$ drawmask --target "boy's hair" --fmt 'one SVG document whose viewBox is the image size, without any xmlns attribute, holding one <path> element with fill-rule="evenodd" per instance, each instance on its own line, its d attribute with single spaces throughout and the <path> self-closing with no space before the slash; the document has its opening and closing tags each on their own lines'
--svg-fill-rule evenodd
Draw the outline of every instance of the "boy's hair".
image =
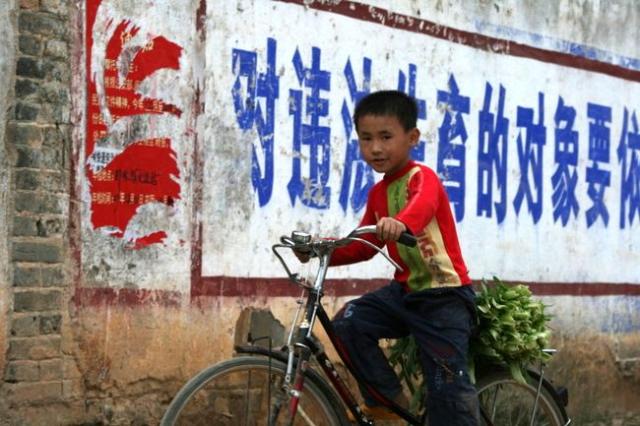
<svg viewBox="0 0 640 426">
<path fill-rule="evenodd" d="M 366 115 L 385 116 L 395 116 L 406 131 L 413 129 L 417 126 L 417 122 L 418 108 L 415 100 L 410 96 L 400 91 L 390 90 L 384 90 L 371 93 L 360 100 L 355 109 L 353 118 L 357 132 L 360 118 Z"/>
</svg>

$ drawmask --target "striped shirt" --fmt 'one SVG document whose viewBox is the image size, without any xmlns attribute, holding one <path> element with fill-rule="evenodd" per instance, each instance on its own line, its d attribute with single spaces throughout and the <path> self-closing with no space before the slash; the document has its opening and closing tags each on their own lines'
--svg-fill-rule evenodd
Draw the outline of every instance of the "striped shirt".
<svg viewBox="0 0 640 426">
<path fill-rule="evenodd" d="M 443 185 L 433 170 L 424 165 L 410 161 L 405 167 L 392 175 L 387 175 L 369 191 L 366 210 L 360 225 L 375 225 L 382 217 L 393 217 L 402 222 L 418 241 L 417 247 L 409 247 L 389 241 L 387 245 L 388 254 L 405 270 L 395 272 L 395 280 L 403 283 L 408 292 L 440 287 L 454 287 L 471 284 L 462 255 L 448 197 Z M 331 260 L 332 266 L 349 264 L 370 259 L 378 252 L 360 242 L 353 242 L 347 246 L 335 250 Z M 372 234 L 363 237 L 381 248 L 385 245 Z"/>
</svg>

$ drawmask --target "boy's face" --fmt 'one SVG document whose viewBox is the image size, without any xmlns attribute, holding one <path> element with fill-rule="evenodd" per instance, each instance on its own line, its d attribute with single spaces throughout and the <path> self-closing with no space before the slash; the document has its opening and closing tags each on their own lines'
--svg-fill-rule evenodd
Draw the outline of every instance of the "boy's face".
<svg viewBox="0 0 640 426">
<path fill-rule="evenodd" d="M 358 127 L 359 146 L 364 160 L 378 173 L 392 174 L 403 168 L 409 162 L 411 149 L 418 143 L 420 133 L 417 128 L 405 130 L 397 117 L 389 115 L 365 115 L 359 118 Z"/>
</svg>

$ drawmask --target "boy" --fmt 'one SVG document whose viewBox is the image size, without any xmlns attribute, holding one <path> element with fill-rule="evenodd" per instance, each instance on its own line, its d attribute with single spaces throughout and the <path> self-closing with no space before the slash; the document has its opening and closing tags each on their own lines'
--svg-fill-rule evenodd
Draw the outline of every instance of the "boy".
<svg viewBox="0 0 640 426">
<path fill-rule="evenodd" d="M 384 178 L 370 190 L 361 225 L 376 225 L 377 234 L 364 237 L 380 247 L 386 244 L 389 255 L 404 268 L 403 272 L 396 271 L 390 284 L 350 302 L 338 312 L 333 322 L 339 339 L 356 369 L 366 373 L 373 385 L 387 397 L 406 407 L 407 403 L 398 380 L 378 345 L 380 338 L 398 338 L 412 334 L 420 348 L 421 361 L 428 389 L 427 406 L 430 426 L 475 425 L 479 423 L 477 395 L 467 373 L 467 356 L 468 342 L 475 317 L 474 295 L 459 245 L 447 195 L 441 182 L 432 170 L 411 160 L 410 151 L 419 141 L 420 131 L 416 128 L 417 106 L 412 98 L 399 91 L 379 91 L 366 96 L 356 106 L 354 118 L 362 158 L 378 173 L 384 173 Z M 331 265 L 342 265 L 367 260 L 377 252 L 361 243 L 355 242 L 334 252 Z M 363 386 L 362 391 L 369 413 L 374 417 L 390 417 L 379 405 L 374 392 Z M 404 230 L 418 237 L 418 246 L 411 248 L 395 243 Z M 309 260 L 298 252 L 300 260 Z"/>
</svg>

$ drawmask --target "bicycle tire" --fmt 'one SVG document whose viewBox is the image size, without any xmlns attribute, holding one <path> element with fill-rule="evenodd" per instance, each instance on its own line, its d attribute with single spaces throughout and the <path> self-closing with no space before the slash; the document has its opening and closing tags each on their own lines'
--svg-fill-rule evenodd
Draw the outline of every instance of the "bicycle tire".
<svg viewBox="0 0 640 426">
<path fill-rule="evenodd" d="M 530 377 L 525 384 L 515 381 L 508 371 L 497 371 L 488 374 L 478 380 L 476 385 L 482 413 L 489 417 L 494 426 L 528 426 L 532 424 L 536 426 L 564 426 L 567 421 L 564 410 L 560 408 L 548 389 L 552 386 L 545 381 L 540 393 L 534 422 L 531 423 L 531 414 L 533 410 L 538 387 L 538 381 Z M 483 416 L 481 425 L 487 424 Z"/>
<path fill-rule="evenodd" d="M 282 396 L 278 384 L 282 382 L 286 369 L 286 365 L 275 359 L 247 356 L 243 356 L 225 361 L 206 368 L 197 374 L 180 389 L 169 405 L 161 421 L 161 426 L 208 424 L 206 425 L 235 426 L 242 425 L 252 426 L 267 425 L 270 411 L 273 407 L 275 398 Z M 326 425 L 339 426 L 346 424 L 344 410 L 342 406 L 328 386 L 307 374 L 301 395 L 297 413 L 293 425 L 298 426 Z M 288 420 L 280 416 L 275 424 L 287 424 Z M 286 418 L 287 406 L 285 400 L 282 412 Z M 272 374 L 268 378 L 269 368 Z M 272 401 L 267 401 L 269 394 Z M 273 386 L 266 386 L 267 382 Z"/>
</svg>

